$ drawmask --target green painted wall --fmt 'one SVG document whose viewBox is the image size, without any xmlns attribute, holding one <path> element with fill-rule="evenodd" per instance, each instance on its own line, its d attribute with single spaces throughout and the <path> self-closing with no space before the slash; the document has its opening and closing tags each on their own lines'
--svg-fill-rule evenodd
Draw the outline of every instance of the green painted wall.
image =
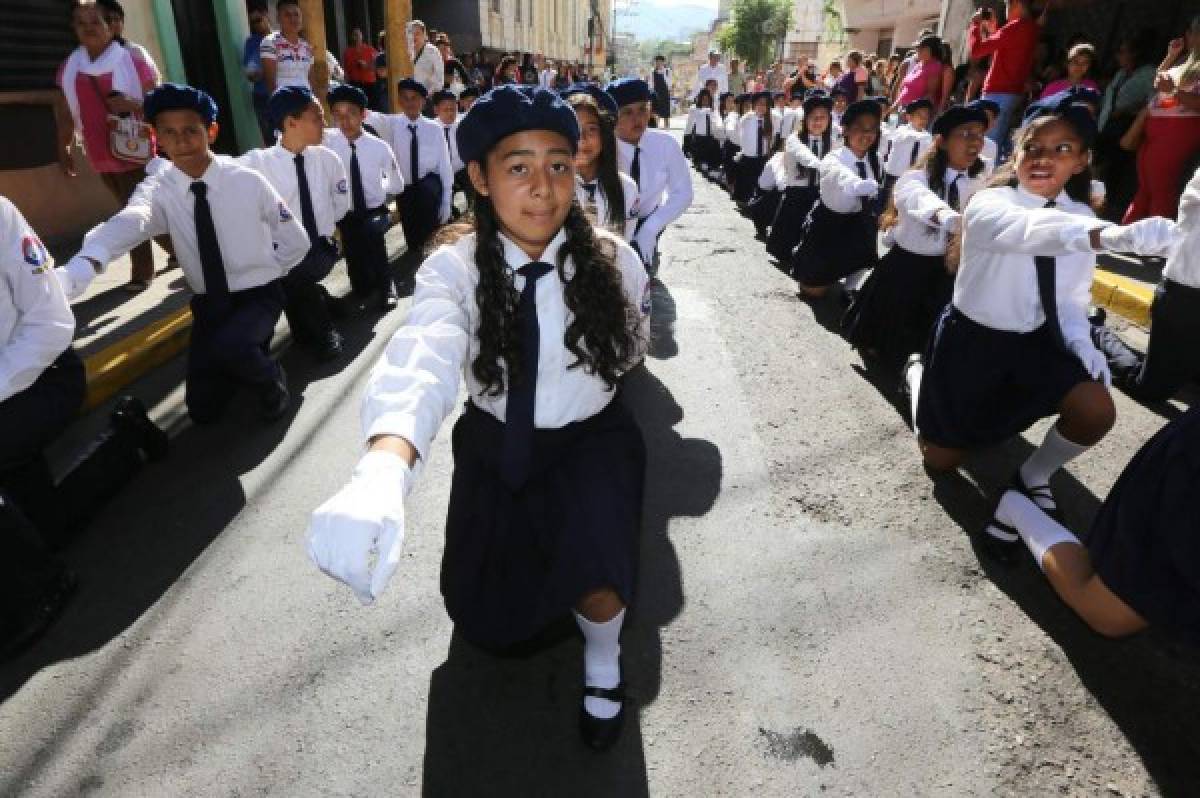
<svg viewBox="0 0 1200 798">
<path fill-rule="evenodd" d="M 170 0 L 153 0 L 153 15 L 160 48 L 164 61 L 162 71 L 166 80 L 170 82 L 181 83 L 187 82 L 174 16 Z"/>
</svg>

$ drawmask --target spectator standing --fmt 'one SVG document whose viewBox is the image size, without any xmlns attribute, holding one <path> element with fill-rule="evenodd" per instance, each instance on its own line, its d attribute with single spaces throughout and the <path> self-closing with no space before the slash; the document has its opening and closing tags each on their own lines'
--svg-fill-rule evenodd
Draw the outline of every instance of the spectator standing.
<svg viewBox="0 0 1200 798">
<path fill-rule="evenodd" d="M 413 19 L 406 26 L 406 32 L 411 44 L 410 51 L 413 63 L 413 78 L 424 86 L 429 94 L 442 89 L 445 84 L 445 70 L 442 58 L 436 47 L 427 40 L 427 27 L 422 21 Z"/>
<path fill-rule="evenodd" d="M 519 66 L 516 57 L 512 55 L 504 55 L 501 59 L 497 67 L 493 81 L 493 85 L 514 84 L 518 83 L 520 78 L 519 71 Z"/>
<path fill-rule="evenodd" d="M 260 55 L 268 96 L 274 93 L 277 88 L 288 86 L 297 86 L 311 89 L 310 77 L 315 58 L 311 45 L 299 35 L 303 24 L 303 16 L 297 0 L 278 0 L 276 8 L 280 30 L 265 36 L 260 46 Z"/>
<path fill-rule="evenodd" d="M 342 61 L 348 84 L 362 90 L 369 99 L 375 95 L 377 78 L 375 64 L 378 53 L 371 45 L 364 40 L 363 32 L 358 28 L 353 28 L 350 35 L 350 43 L 344 52 Z"/>
<path fill-rule="evenodd" d="M 653 106 L 654 114 L 663 128 L 669 128 L 669 123 L 671 108 L 671 71 L 666 65 L 666 61 L 664 55 L 656 55 L 654 59 L 654 69 L 651 76 L 651 87 L 654 93 Z"/>
<path fill-rule="evenodd" d="M 849 104 L 863 98 L 868 82 L 868 73 L 863 64 L 863 55 L 860 51 L 852 50 L 846 56 L 846 69 L 840 76 L 833 86 L 834 89 L 839 89 L 845 92 Z"/>
<path fill-rule="evenodd" d="M 935 117 L 948 107 L 951 102 L 956 82 L 956 72 L 953 62 L 953 54 L 949 44 L 942 42 L 936 57 L 940 67 L 940 71 L 936 80 L 937 90 L 937 96 L 932 98 L 934 105 L 934 113 Z"/>
<path fill-rule="evenodd" d="M 1039 99 L 1051 96 L 1075 86 L 1079 86 L 1100 92 L 1098 84 L 1088 76 L 1094 67 L 1096 55 L 1095 47 L 1089 43 L 1079 43 L 1070 48 L 1066 62 L 1066 76 L 1048 83 L 1041 93 Z"/>
<path fill-rule="evenodd" d="M 442 59 L 444 67 L 444 84 L 457 98 L 470 83 L 470 76 L 461 61 L 454 55 L 450 38 L 446 33 L 440 33 L 436 40 L 436 45 Z"/>
<path fill-rule="evenodd" d="M 84 152 L 91 166 L 122 206 L 145 176 L 145 165 L 156 153 L 154 136 L 142 120 L 142 99 L 145 92 L 157 85 L 158 73 L 149 57 L 139 58 L 116 39 L 102 8 L 92 0 L 76 0 L 72 14 L 73 27 L 79 44 L 59 69 L 58 80 L 72 115 L 74 128 L 60 150 L 64 171 L 70 176 L 75 176 L 71 152 L 77 135 L 81 138 Z M 127 290 L 138 293 L 148 287 L 154 276 L 152 245 L 147 242 L 131 251 L 132 273 Z M 109 127 L 110 117 L 136 137 L 136 148 L 114 149 Z"/>
<path fill-rule="evenodd" d="M 551 89 L 553 86 L 554 79 L 556 75 L 554 64 L 544 60 L 542 55 L 538 54 L 535 59 L 535 63 L 539 66 L 539 85 L 543 88 Z"/>
<path fill-rule="evenodd" d="M 265 8 L 256 8 L 251 10 L 248 16 L 250 33 L 244 44 L 242 63 L 244 73 L 252 85 L 252 101 L 264 144 L 274 141 L 273 127 L 270 122 L 267 107 L 269 96 L 267 85 L 263 72 L 260 50 L 263 39 L 271 33 L 268 15 Z"/>
<path fill-rule="evenodd" d="M 1154 64 L 1150 63 L 1155 36 L 1150 30 L 1136 33 L 1126 33 L 1118 43 L 1116 54 L 1118 69 L 1106 88 L 1097 118 L 1099 133 L 1094 151 L 1094 162 L 1098 177 L 1106 186 L 1105 216 L 1111 220 L 1119 220 L 1130 203 L 1137 187 L 1136 166 L 1133 154 L 1120 147 L 1120 142 L 1153 93 L 1156 74 Z"/>
<path fill-rule="evenodd" d="M 161 75 L 152 57 L 146 49 L 140 44 L 130 41 L 124 37 L 123 30 L 125 19 L 125 12 L 119 0 L 97 0 L 97 4 L 102 10 L 112 32 L 113 39 L 131 52 L 140 74 L 149 74 L 153 76 L 152 82 L 147 89 L 155 87 L 161 84 Z"/>
<path fill-rule="evenodd" d="M 992 56 L 992 61 L 983 84 L 983 98 L 994 101 L 1000 108 L 992 127 L 986 135 L 997 144 L 1003 154 L 1014 116 L 1025 95 L 1027 82 L 1032 72 L 1040 30 L 1032 12 L 1030 0 L 1007 0 L 1005 25 L 993 31 L 994 19 L 991 11 L 977 11 L 972 17 L 968 32 L 968 43 L 971 59 L 977 59 Z"/>
<path fill-rule="evenodd" d="M 824 87 L 832 91 L 843 72 L 841 62 L 837 60 L 831 61 L 828 69 L 822 80 Z"/>
<path fill-rule="evenodd" d="M 893 111 L 897 111 L 904 106 L 923 98 L 928 99 L 936 105 L 939 98 L 942 70 L 942 65 L 939 59 L 942 43 L 940 37 L 930 34 L 923 37 L 918 41 L 913 61 L 905 72 Z"/>
<path fill-rule="evenodd" d="M 766 84 L 766 89 L 775 94 L 783 91 L 783 85 L 786 75 L 783 65 L 780 61 L 776 61 L 768 70 L 765 76 Z"/>
<path fill-rule="evenodd" d="M 1200 15 L 1192 19 L 1185 38 L 1172 40 L 1159 70 L 1155 86 L 1157 93 L 1145 111 L 1144 134 L 1137 155 L 1139 184 L 1137 192 L 1125 216 L 1125 224 L 1150 216 L 1175 217 L 1188 165 L 1200 152 Z M 1177 63 L 1186 54 L 1184 63 Z"/>
<path fill-rule="evenodd" d="M 747 79 L 746 74 L 742 71 L 739 59 L 730 59 L 727 81 L 728 91 L 736 95 L 744 93 Z"/>
<path fill-rule="evenodd" d="M 717 79 L 718 93 L 726 93 L 729 89 L 729 77 L 725 66 L 720 61 L 720 53 L 711 50 L 708 54 L 708 62 L 699 68 L 696 81 L 691 94 L 692 99 L 698 91 L 704 87 L 706 81 L 710 79 Z"/>
</svg>

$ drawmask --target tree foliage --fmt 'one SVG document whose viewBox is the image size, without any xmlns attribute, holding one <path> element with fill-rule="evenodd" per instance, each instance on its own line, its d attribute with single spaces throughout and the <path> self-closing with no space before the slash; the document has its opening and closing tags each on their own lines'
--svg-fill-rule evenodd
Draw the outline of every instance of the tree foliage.
<svg viewBox="0 0 1200 798">
<path fill-rule="evenodd" d="M 724 52 L 734 52 L 743 59 L 748 69 L 766 68 L 774 59 L 778 43 L 785 36 L 791 21 L 792 4 L 790 0 L 735 0 L 731 13 L 731 22 L 718 33 L 717 41 Z"/>
</svg>

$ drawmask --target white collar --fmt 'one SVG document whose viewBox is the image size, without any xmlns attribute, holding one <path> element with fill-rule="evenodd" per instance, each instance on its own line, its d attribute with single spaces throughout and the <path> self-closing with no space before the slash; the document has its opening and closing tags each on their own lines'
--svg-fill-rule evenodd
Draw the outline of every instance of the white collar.
<svg viewBox="0 0 1200 798">
<path fill-rule="evenodd" d="M 1032 193 L 1019 184 L 1014 190 L 1021 203 L 1027 207 L 1034 207 L 1045 206 L 1048 201 L 1046 197 Z M 1066 208 L 1072 201 L 1064 188 L 1053 200 L 1058 208 Z"/>
<path fill-rule="evenodd" d="M 503 233 L 497 233 L 502 244 L 505 261 L 510 270 L 515 271 L 528 264 L 534 262 L 522 249 Z M 556 265 L 558 252 L 566 237 L 565 230 L 561 229 L 547 245 L 541 256 L 536 262 L 541 262 Z"/>
</svg>

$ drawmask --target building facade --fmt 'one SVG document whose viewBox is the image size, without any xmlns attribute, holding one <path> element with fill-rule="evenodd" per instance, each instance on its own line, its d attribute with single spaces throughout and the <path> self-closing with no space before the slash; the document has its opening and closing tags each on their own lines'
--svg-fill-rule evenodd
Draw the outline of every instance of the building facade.
<svg viewBox="0 0 1200 798">
<path fill-rule="evenodd" d="M 842 22 L 847 36 L 845 49 L 856 49 L 865 53 L 890 54 L 896 49 L 911 47 L 919 31 L 924 28 L 937 31 L 942 13 L 943 0 L 842 0 Z"/>
<path fill-rule="evenodd" d="M 457 52 L 466 53 L 481 51 L 540 54 L 549 59 L 602 65 L 607 58 L 606 45 L 612 0 L 415 0 L 412 5 L 414 17 L 422 19 L 427 25 L 449 35 Z"/>
<path fill-rule="evenodd" d="M 793 5 L 790 25 L 784 39 L 783 52 L 783 59 L 786 64 L 795 65 L 802 55 L 814 60 L 818 58 L 820 45 L 826 38 L 825 0 L 793 0 Z"/>
</svg>

